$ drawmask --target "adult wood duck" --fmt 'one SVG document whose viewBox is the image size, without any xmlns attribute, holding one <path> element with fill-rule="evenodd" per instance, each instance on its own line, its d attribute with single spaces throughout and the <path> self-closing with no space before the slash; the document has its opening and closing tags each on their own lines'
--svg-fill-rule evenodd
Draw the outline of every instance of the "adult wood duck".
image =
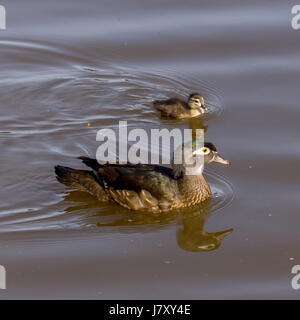
<svg viewBox="0 0 300 320">
<path fill-rule="evenodd" d="M 191 157 L 181 164 L 173 164 L 171 168 L 158 165 L 138 164 L 99 164 L 97 160 L 86 157 L 78 157 L 89 167 L 94 171 L 86 170 L 79 170 L 61 166 L 56 166 L 55 171 L 58 181 L 70 187 L 88 192 L 102 201 L 113 201 L 124 207 L 134 210 L 143 210 L 155 212 L 161 212 L 195 205 L 209 198 L 211 194 L 210 188 L 202 174 L 204 168 L 203 163 L 217 162 L 228 165 L 229 161 L 223 159 L 218 153 L 215 146 L 211 143 L 206 142 L 203 146 L 193 151 Z M 187 164 L 196 157 L 203 157 L 205 159 L 199 163 L 196 160 L 196 165 L 193 169 L 193 174 L 189 174 Z M 192 145 L 195 147 L 195 140 Z"/>
<path fill-rule="evenodd" d="M 154 107 L 161 112 L 161 116 L 169 117 L 176 119 L 182 119 L 195 117 L 203 114 L 209 110 L 204 103 L 204 98 L 200 95 L 196 93 L 192 93 L 189 97 L 187 102 L 181 100 L 176 98 L 172 98 L 167 100 L 157 100 L 153 102 Z"/>
</svg>

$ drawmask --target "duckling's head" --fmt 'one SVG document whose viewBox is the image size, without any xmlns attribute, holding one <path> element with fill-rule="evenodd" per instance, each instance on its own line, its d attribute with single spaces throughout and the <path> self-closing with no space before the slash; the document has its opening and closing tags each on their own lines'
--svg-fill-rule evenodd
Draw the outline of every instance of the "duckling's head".
<svg viewBox="0 0 300 320">
<path fill-rule="evenodd" d="M 188 99 L 188 106 L 192 109 L 198 109 L 201 113 L 202 114 L 208 111 L 208 109 L 204 104 L 204 99 L 200 94 L 194 93 L 190 95 Z"/>
</svg>

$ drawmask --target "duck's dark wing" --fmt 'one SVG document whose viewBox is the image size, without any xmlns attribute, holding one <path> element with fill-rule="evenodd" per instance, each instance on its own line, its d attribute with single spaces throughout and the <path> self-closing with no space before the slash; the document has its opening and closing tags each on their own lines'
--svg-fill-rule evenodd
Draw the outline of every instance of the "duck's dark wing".
<svg viewBox="0 0 300 320">
<path fill-rule="evenodd" d="M 95 159 L 83 156 L 77 158 L 81 160 L 82 160 L 83 163 L 97 172 L 100 168 L 106 167 L 121 168 L 131 168 L 142 169 L 148 171 L 155 171 L 160 172 L 166 175 L 171 178 L 174 178 L 173 173 L 171 168 L 166 167 L 157 165 L 143 164 L 142 163 L 136 164 L 129 163 L 123 164 L 99 164 L 99 162 Z"/>
<path fill-rule="evenodd" d="M 102 165 L 97 162 L 97 160 L 86 157 L 80 157 L 81 161 L 94 170 L 101 184 L 106 188 L 111 187 L 117 190 L 133 190 L 137 192 L 143 190 L 147 190 L 154 196 L 158 198 L 170 198 L 175 196 L 177 192 L 177 180 L 173 177 L 171 168 L 154 165 L 136 164 L 138 165 L 128 164 L 106 164 Z"/>
</svg>

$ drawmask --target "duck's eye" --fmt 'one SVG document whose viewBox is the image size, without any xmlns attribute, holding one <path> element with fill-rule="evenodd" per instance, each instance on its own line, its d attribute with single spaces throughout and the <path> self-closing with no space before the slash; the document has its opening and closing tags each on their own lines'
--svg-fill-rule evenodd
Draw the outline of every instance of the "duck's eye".
<svg viewBox="0 0 300 320">
<path fill-rule="evenodd" d="M 201 150 L 204 155 L 209 154 L 210 150 L 209 148 L 205 147 L 204 146 Z"/>
</svg>

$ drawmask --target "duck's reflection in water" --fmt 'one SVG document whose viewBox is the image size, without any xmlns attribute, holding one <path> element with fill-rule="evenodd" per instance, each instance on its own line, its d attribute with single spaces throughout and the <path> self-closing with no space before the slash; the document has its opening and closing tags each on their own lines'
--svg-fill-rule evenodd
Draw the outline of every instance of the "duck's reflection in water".
<svg viewBox="0 0 300 320">
<path fill-rule="evenodd" d="M 100 228 L 99 230 L 103 231 L 110 226 L 109 232 L 128 233 L 142 232 L 139 226 L 147 226 L 147 232 L 156 230 L 173 222 L 177 222 L 178 226 L 177 231 L 177 242 L 179 247 L 184 250 L 192 252 L 205 252 L 214 250 L 220 247 L 223 239 L 228 235 L 233 232 L 232 228 L 221 231 L 213 232 L 205 232 L 205 224 L 213 210 L 213 206 L 209 200 L 198 206 L 181 210 L 176 210 L 161 214 L 145 212 L 132 212 L 120 207 L 101 203 L 101 202 L 92 200 L 93 198 L 87 194 L 79 191 L 70 191 L 65 197 L 65 201 L 80 202 L 80 204 L 71 206 L 65 209 L 66 213 L 76 212 L 86 214 L 86 210 L 92 210 L 94 215 L 86 218 L 89 225 L 91 221 Z M 112 213 L 116 208 L 118 208 L 117 213 Z M 98 222 L 105 220 L 109 222 Z"/>
<path fill-rule="evenodd" d="M 191 215 L 182 218 L 182 225 L 177 232 L 177 240 L 179 247 L 187 251 L 196 252 L 211 251 L 219 248 L 221 244 L 223 239 L 228 235 L 233 232 L 232 228 L 226 230 L 215 232 L 205 232 L 205 224 L 209 215 L 210 214 L 197 214 Z"/>
<path fill-rule="evenodd" d="M 205 120 L 200 117 L 197 117 L 189 119 L 189 126 L 192 131 L 192 135 L 193 139 L 196 139 L 196 131 L 197 129 L 201 129 L 204 130 L 204 135 L 205 135 L 208 129 L 208 125 L 205 125 L 204 122 Z"/>
</svg>

